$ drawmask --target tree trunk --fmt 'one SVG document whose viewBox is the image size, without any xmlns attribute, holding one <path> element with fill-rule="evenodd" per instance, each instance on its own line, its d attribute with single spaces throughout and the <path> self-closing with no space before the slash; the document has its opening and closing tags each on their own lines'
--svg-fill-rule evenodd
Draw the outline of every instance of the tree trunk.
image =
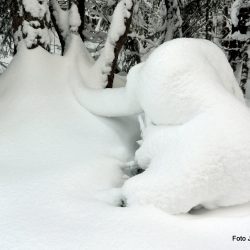
<svg viewBox="0 0 250 250">
<path fill-rule="evenodd" d="M 206 0 L 206 27 L 205 34 L 205 38 L 209 40 L 209 36 L 210 38 L 209 33 L 209 12 L 210 4 L 210 0 Z"/>
<path fill-rule="evenodd" d="M 80 15 L 81 21 L 81 25 L 79 27 L 78 31 L 80 36 L 83 42 L 85 39 L 83 33 L 85 26 L 85 0 L 78 0 L 78 10 Z"/>
</svg>

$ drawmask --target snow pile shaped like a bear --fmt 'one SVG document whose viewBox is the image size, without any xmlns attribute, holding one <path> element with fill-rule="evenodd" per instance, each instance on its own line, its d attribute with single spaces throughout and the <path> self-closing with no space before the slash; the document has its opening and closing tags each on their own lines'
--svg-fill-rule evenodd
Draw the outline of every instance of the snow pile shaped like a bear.
<svg viewBox="0 0 250 250">
<path fill-rule="evenodd" d="M 161 46 L 153 52 L 146 62 L 134 67 L 129 74 L 126 88 L 98 90 L 91 90 L 85 87 L 77 94 L 80 103 L 96 114 L 107 116 L 116 116 L 132 114 L 144 111 L 148 125 L 143 132 L 143 144 L 136 153 L 135 160 L 141 168 L 147 169 L 143 173 L 129 179 L 125 184 L 122 191 L 127 206 L 152 204 L 170 213 L 184 213 L 199 205 L 209 208 L 235 205 L 250 201 L 250 113 L 244 102 L 244 99 L 225 56 L 220 49 L 210 42 L 193 39 L 177 39 Z"/>
</svg>

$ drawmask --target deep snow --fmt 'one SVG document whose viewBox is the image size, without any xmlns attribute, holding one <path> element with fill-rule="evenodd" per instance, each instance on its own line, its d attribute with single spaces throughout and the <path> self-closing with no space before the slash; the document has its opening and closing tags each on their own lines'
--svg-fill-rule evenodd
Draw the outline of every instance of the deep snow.
<svg viewBox="0 0 250 250">
<path fill-rule="evenodd" d="M 71 76 L 78 77 L 78 72 L 73 71 L 76 62 L 84 66 L 78 60 L 81 55 L 77 49 L 77 61 L 74 54 L 69 52 L 66 57 L 53 56 L 38 48 L 30 51 L 21 49 L 5 73 L 0 78 L 0 227 L 0 249 L 23 250 L 105 250 L 125 249 L 140 250 L 210 249 L 249 249 L 249 242 L 232 242 L 232 235 L 248 236 L 250 229 L 250 205 L 246 205 L 211 211 L 201 210 L 192 214 L 177 216 L 171 216 L 151 206 L 138 206 L 131 208 L 122 208 L 117 206 L 120 199 L 119 188 L 123 181 L 123 175 L 120 169 L 127 161 L 132 159 L 136 146 L 135 142 L 138 137 L 138 128 L 134 118 L 107 119 L 94 116 L 80 106 L 74 95 Z M 86 74 L 86 67 L 81 74 Z"/>
<path fill-rule="evenodd" d="M 162 45 L 153 52 L 146 61 L 132 68 L 129 73 L 126 87 L 117 89 L 92 90 L 87 87 L 83 87 L 77 92 L 79 101 L 95 114 L 110 116 L 118 116 L 135 114 L 143 110 L 146 118 L 146 126 L 143 136 L 142 146 L 136 153 L 136 165 L 147 171 L 130 179 L 123 185 L 123 199 L 128 206 L 151 204 L 171 214 L 187 213 L 193 208 L 201 205 L 209 209 L 226 206 L 242 204 L 250 201 L 250 137 L 248 132 L 250 128 L 250 112 L 246 105 L 241 91 L 226 57 L 220 49 L 211 42 L 200 39 L 182 39 L 173 40 Z"/>
<path fill-rule="evenodd" d="M 183 38 L 181 39 L 175 39 L 162 45 L 154 51 L 146 61 L 135 66 L 129 71 L 126 88 L 97 90 L 93 91 L 89 85 L 85 86 L 80 81 L 77 96 L 80 103 L 94 113 L 103 116 L 111 117 L 128 115 L 144 111 L 148 119 L 155 124 L 160 125 L 180 124 L 189 119 L 194 113 L 194 108 L 197 111 L 199 105 L 213 105 L 211 98 L 215 87 L 218 92 L 225 92 L 222 86 L 230 93 L 237 97 L 240 101 L 244 102 L 243 95 L 235 78 L 232 70 L 222 50 L 211 42 L 201 39 Z M 118 105 L 113 105 L 114 102 Z"/>
</svg>

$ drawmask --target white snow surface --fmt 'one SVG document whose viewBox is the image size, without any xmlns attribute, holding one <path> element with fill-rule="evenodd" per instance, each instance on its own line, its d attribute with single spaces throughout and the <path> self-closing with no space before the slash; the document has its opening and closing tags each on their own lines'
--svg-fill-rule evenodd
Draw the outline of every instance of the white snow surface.
<svg viewBox="0 0 250 250">
<path fill-rule="evenodd" d="M 73 47 L 66 57 L 53 56 L 39 48 L 32 50 L 20 49 L 8 69 L 0 78 L 0 228 L 0 250 L 110 250 L 172 250 L 215 249 L 238 250 L 249 249 L 249 242 L 232 242 L 232 235 L 248 236 L 250 229 L 250 204 L 210 211 L 200 210 L 183 216 L 171 216 L 152 206 L 145 205 L 126 208 L 117 207 L 120 197 L 120 187 L 123 182 L 123 175 L 120 169 L 133 156 L 138 130 L 133 118 L 101 118 L 91 114 L 78 103 L 72 90 L 74 81 L 80 81 L 76 66 L 79 62 L 80 55 L 86 56 L 86 51 Z M 88 68 L 82 70 L 86 81 Z"/>
<path fill-rule="evenodd" d="M 128 206 L 151 204 L 171 214 L 186 213 L 195 207 L 201 205 L 208 209 L 245 203 L 250 201 L 250 137 L 248 132 L 250 128 L 250 113 L 230 66 L 221 50 L 214 44 L 205 40 L 189 39 L 176 39 L 161 46 L 153 52 L 146 62 L 135 67 L 130 71 L 126 88 L 106 90 L 98 90 L 82 89 L 79 99 L 81 103 L 97 114 L 112 116 L 127 115 L 144 111 L 146 118 L 146 127 L 144 132 L 142 145 L 136 153 L 136 162 L 145 172 L 128 180 L 123 187 L 124 200 Z"/>
</svg>

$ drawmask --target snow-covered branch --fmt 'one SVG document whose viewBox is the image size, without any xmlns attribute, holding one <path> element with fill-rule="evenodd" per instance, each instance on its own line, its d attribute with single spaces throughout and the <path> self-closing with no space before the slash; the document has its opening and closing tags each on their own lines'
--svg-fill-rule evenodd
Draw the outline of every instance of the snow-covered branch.
<svg viewBox="0 0 250 250">
<path fill-rule="evenodd" d="M 121 0 L 116 7 L 113 14 L 112 20 L 104 48 L 96 64 L 100 69 L 103 76 L 104 85 L 108 87 L 112 87 L 113 83 L 115 70 L 119 54 L 126 40 L 129 29 L 131 22 L 132 17 L 133 1 L 131 0 Z"/>
<path fill-rule="evenodd" d="M 178 37 L 182 37 L 182 29 L 181 29 L 183 21 L 180 13 L 179 5 L 177 0 L 165 0 L 165 3 L 167 11 L 167 26 L 166 30 L 165 41 L 167 41 L 173 39 L 176 32 L 178 31 L 179 33 Z"/>
<path fill-rule="evenodd" d="M 27 48 L 34 48 L 38 46 L 41 46 L 49 51 L 50 37 L 50 15 L 48 3 L 48 0 L 15 0 L 14 3 L 15 7 L 13 8 L 18 12 L 15 15 L 15 19 L 13 22 L 13 27 L 15 43 L 17 45 L 20 40 L 24 40 Z"/>
<path fill-rule="evenodd" d="M 52 0 L 51 5 L 52 21 L 57 32 L 62 46 L 62 54 L 66 45 L 67 48 L 67 41 L 71 33 L 79 33 L 80 37 L 84 40 L 83 32 L 84 24 L 85 4 L 85 0 L 73 0 L 69 1 L 69 5 L 67 7 L 69 8 L 64 8 L 63 10 L 57 0 Z"/>
<path fill-rule="evenodd" d="M 69 31 L 68 18 L 68 11 L 66 8 L 65 10 L 61 8 L 57 0 L 51 0 L 50 8 L 51 18 L 53 25 L 56 31 L 59 38 L 61 45 L 61 50 L 63 55 L 65 47 L 66 42 L 66 38 Z"/>
</svg>

